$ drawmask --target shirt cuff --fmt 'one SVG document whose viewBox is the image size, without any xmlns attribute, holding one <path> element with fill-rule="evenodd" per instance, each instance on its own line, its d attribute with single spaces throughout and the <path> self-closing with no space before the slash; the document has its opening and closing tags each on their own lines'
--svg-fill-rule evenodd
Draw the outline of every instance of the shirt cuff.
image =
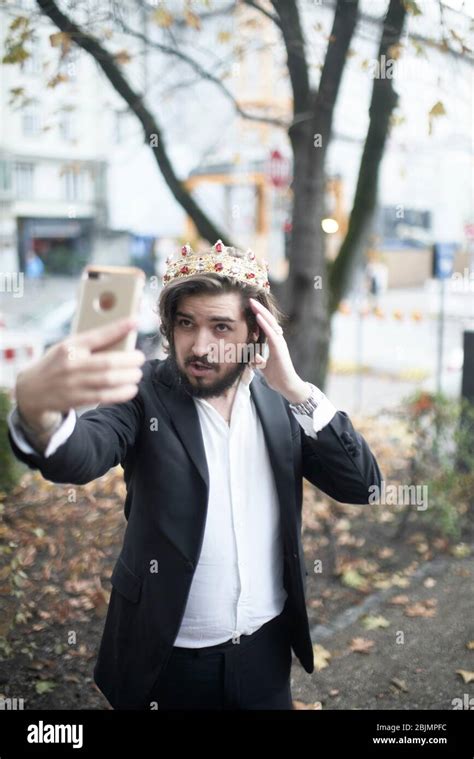
<svg viewBox="0 0 474 759">
<path fill-rule="evenodd" d="M 36 451 L 26 439 L 20 422 L 17 406 L 15 406 L 9 413 L 7 417 L 8 424 L 13 440 L 21 451 L 27 454 L 41 455 L 47 458 L 54 454 L 59 447 L 67 440 L 72 433 L 74 429 L 77 417 L 74 409 L 70 409 L 66 417 L 60 426 L 54 433 L 50 439 L 44 452 Z"/>
<path fill-rule="evenodd" d="M 293 414 L 306 434 L 312 438 L 317 439 L 317 433 L 325 427 L 332 419 L 337 412 L 336 408 L 326 396 L 319 390 L 320 396 L 317 407 L 314 411 L 312 416 L 297 413 L 292 410 Z"/>
</svg>

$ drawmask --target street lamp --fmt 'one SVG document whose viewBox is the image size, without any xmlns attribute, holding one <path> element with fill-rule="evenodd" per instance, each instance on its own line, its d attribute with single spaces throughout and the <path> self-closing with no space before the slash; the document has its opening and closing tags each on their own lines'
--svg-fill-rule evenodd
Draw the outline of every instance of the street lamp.
<svg viewBox="0 0 474 759">
<path fill-rule="evenodd" d="M 332 234 L 336 233 L 339 229 L 339 223 L 334 219 L 329 217 L 325 218 L 321 221 L 321 226 L 324 232 L 328 234 Z"/>
</svg>

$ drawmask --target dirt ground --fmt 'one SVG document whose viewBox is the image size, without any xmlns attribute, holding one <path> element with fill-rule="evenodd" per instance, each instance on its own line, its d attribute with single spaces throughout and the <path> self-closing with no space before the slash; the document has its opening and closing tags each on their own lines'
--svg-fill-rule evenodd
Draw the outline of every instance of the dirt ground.
<svg viewBox="0 0 474 759">
<path fill-rule="evenodd" d="M 402 512 L 378 506 L 351 506 L 336 504 L 305 482 L 303 539 L 308 575 L 307 604 L 315 647 L 316 670 L 310 677 L 295 658 L 292 675 L 293 697 L 297 708 L 351 709 L 452 708 L 452 699 L 474 691 L 473 679 L 456 673 L 457 668 L 472 674 L 474 659 L 474 605 L 472 587 L 474 564 L 469 546 L 465 542 L 448 540 L 435 534 L 420 513 L 411 514 L 404 535 L 396 537 Z M 121 547 L 126 522 L 123 513 L 125 490 L 120 467 L 86 486 L 55 485 L 44 481 L 38 473 L 26 470 L 20 485 L 9 495 L 0 497 L 0 697 L 24 698 L 25 709 L 111 709 L 96 686 L 92 676 L 109 597 L 111 572 Z M 387 437 L 381 432 L 370 441 L 377 456 L 387 460 Z M 403 460 L 390 457 L 392 471 L 402 468 Z M 403 644 L 395 635 L 404 633 Z"/>
</svg>

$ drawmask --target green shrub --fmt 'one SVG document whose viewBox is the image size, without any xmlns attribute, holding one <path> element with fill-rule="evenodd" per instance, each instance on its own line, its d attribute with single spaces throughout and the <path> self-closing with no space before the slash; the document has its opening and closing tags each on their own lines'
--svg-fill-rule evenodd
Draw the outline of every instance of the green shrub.
<svg viewBox="0 0 474 759">
<path fill-rule="evenodd" d="M 428 486 L 428 508 L 423 512 L 418 512 L 420 519 L 425 520 L 435 530 L 447 537 L 458 540 L 464 531 L 472 531 L 474 518 L 474 405 L 464 400 L 449 399 L 442 395 L 419 392 L 408 399 L 408 425 L 412 436 L 413 450 L 410 462 L 411 475 L 415 483 Z"/>
<path fill-rule="evenodd" d="M 8 429 L 7 416 L 11 408 L 11 402 L 7 391 L 0 389 L 0 492 L 8 493 L 11 490 L 18 484 L 22 471 L 20 462 L 15 458 L 10 445 L 7 434 Z"/>
</svg>

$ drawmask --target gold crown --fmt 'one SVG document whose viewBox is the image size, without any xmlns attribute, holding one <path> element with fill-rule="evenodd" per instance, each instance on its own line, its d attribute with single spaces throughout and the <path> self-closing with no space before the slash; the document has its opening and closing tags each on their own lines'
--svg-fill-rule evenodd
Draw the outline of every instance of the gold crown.
<svg viewBox="0 0 474 759">
<path fill-rule="evenodd" d="M 264 260 L 260 263 L 256 258 L 255 254 L 250 249 L 245 252 L 233 247 L 226 246 L 219 239 L 209 250 L 199 253 L 193 251 L 189 243 L 182 246 L 180 257 L 171 256 L 166 259 L 167 268 L 162 280 L 163 286 L 169 284 L 172 280 L 189 277 L 194 274 L 212 273 L 233 278 L 245 284 L 249 284 L 269 290 L 268 271 L 268 262 Z"/>
</svg>

